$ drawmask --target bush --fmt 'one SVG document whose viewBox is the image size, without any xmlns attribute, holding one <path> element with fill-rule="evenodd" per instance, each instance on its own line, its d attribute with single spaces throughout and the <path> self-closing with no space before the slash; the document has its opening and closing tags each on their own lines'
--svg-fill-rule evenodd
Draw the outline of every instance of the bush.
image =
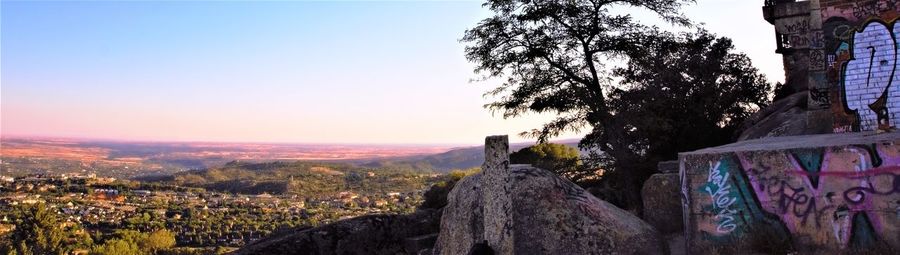
<svg viewBox="0 0 900 255">
<path fill-rule="evenodd" d="M 456 183 L 466 176 L 480 172 L 480 168 L 470 168 L 472 169 L 460 170 L 453 170 L 444 177 L 445 180 L 440 181 L 431 186 L 424 194 L 424 202 L 418 207 L 421 209 L 440 209 L 447 205 L 447 197 L 450 191 L 452 190 Z"/>
</svg>

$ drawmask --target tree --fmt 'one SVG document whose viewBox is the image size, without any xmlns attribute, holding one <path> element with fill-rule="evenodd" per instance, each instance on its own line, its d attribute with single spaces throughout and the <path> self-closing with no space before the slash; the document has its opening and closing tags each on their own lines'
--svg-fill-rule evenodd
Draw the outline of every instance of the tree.
<svg viewBox="0 0 900 255">
<path fill-rule="evenodd" d="M 740 125 L 755 111 L 769 103 L 768 96 L 771 86 L 752 64 L 747 56 L 735 52 L 730 39 L 717 37 L 702 29 L 692 33 L 671 34 L 659 33 L 658 40 L 648 43 L 635 55 L 630 58 L 626 66 L 614 70 L 614 74 L 621 79 L 622 89 L 610 93 L 610 108 L 614 111 L 619 122 L 625 124 L 617 139 L 628 146 L 619 155 L 626 154 L 623 158 L 599 157 L 600 165 L 615 165 L 617 169 L 625 169 L 629 172 L 615 171 L 608 172 L 607 180 L 620 186 L 631 185 L 639 189 L 644 180 L 656 172 L 657 161 L 676 159 L 677 153 L 730 143 Z M 635 201 L 640 198 L 638 189 L 623 194 L 626 200 Z M 599 134 L 591 133 L 586 137 L 589 141 Z"/>
<path fill-rule="evenodd" d="M 165 229 L 161 229 L 154 231 L 147 235 L 143 242 L 138 245 L 144 250 L 148 251 L 152 254 L 155 254 L 159 251 L 168 249 L 174 247 L 176 243 L 175 234 Z"/>
<path fill-rule="evenodd" d="M 575 182 L 580 181 L 588 177 L 587 174 L 591 171 L 581 171 L 580 152 L 575 148 L 564 144 L 546 143 L 540 143 L 535 145 L 524 148 L 510 154 L 510 163 L 515 164 L 529 164 L 536 167 L 549 170 L 566 177 Z"/>
<path fill-rule="evenodd" d="M 565 1 L 489 0 L 484 5 L 494 12 L 494 16 L 483 20 L 475 27 L 466 31 L 461 41 L 467 44 L 465 51 L 467 59 L 476 65 L 475 72 L 487 78 L 502 78 L 505 82 L 485 95 L 499 97 L 498 101 L 486 105 L 490 110 L 502 112 L 504 118 L 515 117 L 530 112 L 557 114 L 557 118 L 537 129 L 522 134 L 543 142 L 564 132 L 588 129 L 578 147 L 594 152 L 586 163 L 603 167 L 605 181 L 613 182 L 619 191 L 630 195 L 616 205 L 641 210 L 639 191 L 643 183 L 655 169 L 656 161 L 673 156 L 673 151 L 721 142 L 719 135 L 764 101 L 756 97 L 728 96 L 736 90 L 713 90 L 719 88 L 749 86 L 751 90 L 765 92 L 768 88 L 765 82 L 743 55 L 730 53 L 731 43 L 705 43 L 701 40 L 690 41 L 639 23 L 627 14 L 614 14 L 613 7 L 626 6 L 650 10 L 663 19 L 676 25 L 691 26 L 690 21 L 679 12 L 681 6 L 695 1 L 687 0 L 587 0 Z M 680 132 L 696 133 L 689 129 L 699 118 L 704 126 L 711 120 L 724 131 L 707 125 L 702 130 L 716 130 L 715 136 L 701 136 L 684 145 L 678 144 Z M 664 104 L 652 97 L 663 95 L 674 97 L 668 103 L 680 103 L 678 110 L 666 109 L 660 113 L 649 112 Z M 662 122 L 660 128 L 648 128 L 656 121 L 683 118 L 676 122 Z M 653 140 L 658 133 L 672 134 L 676 137 Z M 724 105 L 708 112 L 691 108 L 717 107 L 714 103 Z M 667 49 L 663 46 L 697 46 L 689 49 Z M 715 64 L 726 64 L 731 66 L 713 69 Z M 670 64 L 690 64 L 675 68 Z M 668 57 L 656 60 L 650 55 Z M 649 114 L 660 118 L 643 118 Z M 623 68 L 615 63 L 628 63 Z M 704 117 L 687 115 L 710 114 Z M 656 103 L 644 108 L 646 102 Z M 701 55 L 683 55 L 696 52 Z M 665 86 L 678 86 L 677 90 Z M 741 71 L 750 72 L 742 76 Z"/>
<path fill-rule="evenodd" d="M 19 207 L 16 213 L 16 227 L 11 234 L 7 246 L 2 248 L 6 253 L 23 255 L 30 254 L 64 254 L 68 251 L 65 242 L 67 234 L 60 224 L 57 213 L 52 209 L 48 208 L 42 203 Z"/>
<path fill-rule="evenodd" d="M 137 255 L 144 254 L 133 241 L 120 239 L 119 238 L 107 240 L 104 244 L 96 246 L 91 250 L 90 255 Z"/>
</svg>

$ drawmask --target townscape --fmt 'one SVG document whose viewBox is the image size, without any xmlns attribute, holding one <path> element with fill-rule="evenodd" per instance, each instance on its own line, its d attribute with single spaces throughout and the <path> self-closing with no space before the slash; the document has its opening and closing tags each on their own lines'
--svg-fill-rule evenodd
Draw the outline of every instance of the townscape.
<svg viewBox="0 0 900 255">
<path fill-rule="evenodd" d="M 301 227 L 313 227 L 361 215 L 387 213 L 396 214 L 413 212 L 422 199 L 422 189 L 360 194 L 352 191 L 340 191 L 329 197 L 306 197 L 301 195 L 237 194 L 209 191 L 199 188 L 143 183 L 106 177 L 99 177 L 95 175 L 63 174 L 59 175 L 32 175 L 17 177 L 1 176 L 0 183 L 0 235 L 15 228 L 13 208 L 22 205 L 41 203 L 59 212 L 64 224 L 70 229 L 76 229 L 96 240 L 102 239 L 118 230 L 132 230 L 147 232 L 159 229 L 165 229 L 174 233 L 177 247 L 238 247 L 276 232 Z M 90 243 L 83 243 L 81 249 L 87 249 Z"/>
</svg>

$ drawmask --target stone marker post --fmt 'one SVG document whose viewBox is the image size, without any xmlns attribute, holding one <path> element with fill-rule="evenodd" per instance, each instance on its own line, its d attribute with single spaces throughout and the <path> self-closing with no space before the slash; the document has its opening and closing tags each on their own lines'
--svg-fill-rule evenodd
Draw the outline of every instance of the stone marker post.
<svg viewBox="0 0 900 255">
<path fill-rule="evenodd" d="M 512 203 L 510 195 L 510 186 L 509 151 L 508 137 L 505 135 L 501 136 L 490 136 L 485 139 L 485 161 L 482 168 L 484 178 L 482 182 L 484 203 L 484 237 L 489 245 L 496 254 L 514 254 L 513 246 L 512 211 Z"/>
</svg>

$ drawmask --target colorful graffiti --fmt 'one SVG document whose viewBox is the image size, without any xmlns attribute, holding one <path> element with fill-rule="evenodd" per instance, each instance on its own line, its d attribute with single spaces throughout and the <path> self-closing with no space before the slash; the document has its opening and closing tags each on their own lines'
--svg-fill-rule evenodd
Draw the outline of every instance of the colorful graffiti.
<svg viewBox="0 0 900 255">
<path fill-rule="evenodd" d="M 687 230 L 695 232 L 697 237 L 714 242 L 723 242 L 743 236 L 755 226 L 765 225 L 783 232 L 785 236 L 798 243 L 819 247 L 831 247 L 840 249 L 870 245 L 879 239 L 900 245 L 900 219 L 897 215 L 896 209 L 900 202 L 900 144 L 877 144 L 809 149 L 774 151 L 752 151 L 721 154 L 702 162 L 687 165 L 686 173 L 696 173 L 694 182 L 683 182 L 687 185 L 694 185 L 694 194 L 688 194 L 696 204 L 687 206 L 695 225 Z"/>
<path fill-rule="evenodd" d="M 888 128 L 900 124 L 900 79 L 899 56 L 897 36 L 900 35 L 900 23 L 895 22 L 900 16 L 900 7 L 895 0 L 880 0 L 851 3 L 846 5 L 824 6 L 821 12 L 821 30 L 824 41 L 824 59 L 827 81 L 815 86 L 821 89 L 811 96 L 815 103 L 831 103 L 830 107 L 834 115 L 834 132 L 862 131 Z M 833 91 L 826 102 L 822 89 Z"/>
<path fill-rule="evenodd" d="M 890 25 L 876 21 L 871 21 L 859 31 L 853 33 L 851 58 L 844 66 L 843 84 L 844 96 L 847 109 L 857 114 L 859 129 L 864 130 L 872 130 L 880 126 L 890 126 L 890 119 L 900 119 L 900 101 L 895 97 L 900 97 L 900 84 L 892 85 L 895 80 L 900 83 L 900 72 L 897 72 L 898 45 L 894 38 L 900 33 L 900 22 Z"/>
</svg>

